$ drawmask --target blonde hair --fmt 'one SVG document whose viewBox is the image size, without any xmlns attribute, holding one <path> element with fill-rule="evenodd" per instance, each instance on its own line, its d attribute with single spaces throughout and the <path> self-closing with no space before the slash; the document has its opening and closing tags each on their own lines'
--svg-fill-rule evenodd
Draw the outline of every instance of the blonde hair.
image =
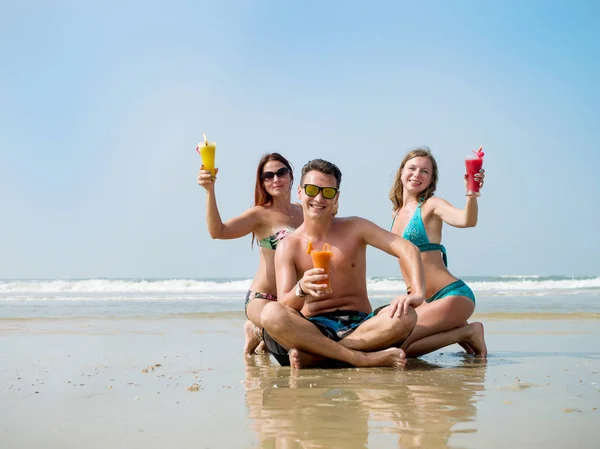
<svg viewBox="0 0 600 449">
<path fill-rule="evenodd" d="M 403 169 L 408 161 L 416 157 L 427 157 L 431 160 L 432 166 L 432 175 L 430 184 L 427 187 L 422 193 L 419 200 L 423 202 L 433 196 L 436 189 L 438 178 L 438 169 L 436 161 L 428 147 L 423 146 L 412 150 L 405 155 L 396 174 L 394 182 L 390 191 L 389 197 L 393 205 L 393 210 L 395 211 L 401 208 L 403 204 L 403 186 L 401 178 Z"/>
</svg>

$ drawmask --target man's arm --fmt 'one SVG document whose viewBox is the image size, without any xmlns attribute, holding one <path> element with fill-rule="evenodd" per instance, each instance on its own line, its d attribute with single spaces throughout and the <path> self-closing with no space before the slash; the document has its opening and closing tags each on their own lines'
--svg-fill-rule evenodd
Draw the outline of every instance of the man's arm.
<svg viewBox="0 0 600 449">
<path fill-rule="evenodd" d="M 359 228 L 366 243 L 388 253 L 389 254 L 398 258 L 400 264 L 400 268 L 407 286 L 410 290 L 410 294 L 416 298 L 424 298 L 425 292 L 425 281 L 423 265 L 421 259 L 420 252 L 416 246 L 407 240 L 383 229 L 370 221 L 363 219 L 358 219 L 360 224 Z"/>
</svg>

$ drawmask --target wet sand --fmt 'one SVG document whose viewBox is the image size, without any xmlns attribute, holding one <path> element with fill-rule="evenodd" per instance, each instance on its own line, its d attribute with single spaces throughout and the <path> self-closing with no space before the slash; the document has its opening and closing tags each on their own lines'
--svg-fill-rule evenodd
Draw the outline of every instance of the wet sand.
<svg viewBox="0 0 600 449">
<path fill-rule="evenodd" d="M 600 319 L 573 320 L 547 319 L 484 319 L 490 356 L 486 361 L 464 356 L 458 345 L 409 363 L 404 370 L 380 369 L 293 370 L 281 367 L 267 356 L 256 356 L 246 365 L 241 354 L 243 344 L 242 319 L 69 319 L 0 320 L 0 448 L 163 448 L 169 445 L 179 448 L 289 448 L 304 447 L 351 448 L 497 448 L 516 447 L 549 449 L 566 447 L 599 448 L 600 434 L 596 428 L 600 413 Z"/>
</svg>

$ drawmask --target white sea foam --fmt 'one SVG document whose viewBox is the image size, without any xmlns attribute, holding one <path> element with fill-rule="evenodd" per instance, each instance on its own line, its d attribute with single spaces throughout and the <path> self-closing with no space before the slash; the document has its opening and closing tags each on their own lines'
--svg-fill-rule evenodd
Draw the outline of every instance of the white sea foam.
<svg viewBox="0 0 600 449">
<path fill-rule="evenodd" d="M 122 280 L 88 279 L 86 280 L 56 280 L 40 281 L 36 280 L 0 281 L 0 294 L 35 293 L 129 293 L 206 293 L 211 292 L 225 293 L 246 292 L 252 280 L 219 281 L 184 279 L 162 280 Z"/>
<path fill-rule="evenodd" d="M 251 283 L 251 279 L 221 280 L 179 279 L 155 280 L 83 279 L 85 280 L 8 280 L 0 281 L 0 299 L 25 299 L 29 297 L 40 300 L 62 298 L 71 300 L 92 297 L 100 297 L 114 299 L 134 299 L 140 297 L 162 299 L 174 299 L 188 296 L 192 297 L 213 298 L 232 296 L 237 297 L 243 296 Z M 483 277 L 465 278 L 466 283 L 476 292 L 488 296 L 521 295 L 573 294 L 600 290 L 600 277 L 528 276 L 498 276 L 496 277 Z M 368 291 L 375 295 L 388 293 L 392 294 L 405 291 L 406 285 L 401 278 L 376 277 L 368 279 Z"/>
<path fill-rule="evenodd" d="M 488 280 L 476 278 L 472 280 L 466 279 L 467 284 L 475 291 L 490 293 L 513 292 L 539 292 L 578 291 L 586 289 L 600 289 L 600 277 L 592 278 L 547 278 L 540 276 L 519 276 L 503 277 L 490 278 Z M 392 278 L 375 278 L 369 280 L 368 285 L 369 291 L 377 292 L 394 291 L 406 289 L 403 280 Z"/>
</svg>

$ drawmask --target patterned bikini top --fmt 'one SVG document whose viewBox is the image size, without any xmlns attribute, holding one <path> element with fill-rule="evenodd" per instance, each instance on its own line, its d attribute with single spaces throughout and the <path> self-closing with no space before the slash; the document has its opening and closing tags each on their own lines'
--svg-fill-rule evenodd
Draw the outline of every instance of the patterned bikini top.
<svg viewBox="0 0 600 449">
<path fill-rule="evenodd" d="M 440 244 L 431 243 L 427 235 L 422 218 L 422 202 L 419 202 L 418 206 L 415 211 L 411 219 L 406 226 L 403 232 L 402 237 L 417 246 L 421 252 L 436 251 L 438 250 L 442 252 L 442 257 L 445 265 L 448 267 L 446 250 L 444 246 Z M 392 224 L 392 228 L 395 221 L 398 211 L 394 217 Z"/>
<path fill-rule="evenodd" d="M 283 229 L 272 235 L 258 241 L 258 247 L 274 250 L 276 249 L 279 242 L 292 232 L 293 232 L 295 228 L 287 227 Z"/>
</svg>

